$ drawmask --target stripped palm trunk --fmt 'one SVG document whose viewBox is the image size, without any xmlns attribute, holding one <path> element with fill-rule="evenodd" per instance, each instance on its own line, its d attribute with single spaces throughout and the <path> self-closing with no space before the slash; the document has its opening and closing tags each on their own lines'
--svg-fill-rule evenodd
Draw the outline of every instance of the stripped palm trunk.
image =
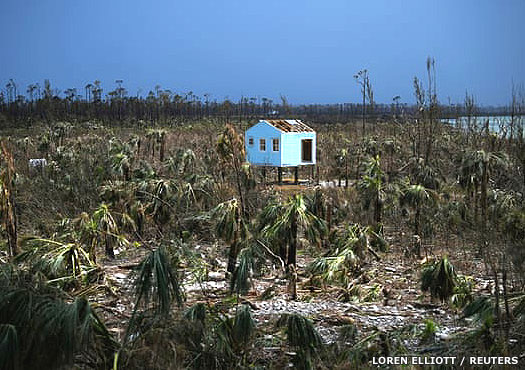
<svg viewBox="0 0 525 370">
<path fill-rule="evenodd" d="M 293 217 L 290 227 L 290 238 L 289 249 L 287 259 L 287 265 L 295 265 L 296 263 L 297 241 L 297 233 L 298 229 L 296 217 L 295 215 L 291 216 Z"/>
<path fill-rule="evenodd" d="M 292 215 L 292 221 L 290 227 L 290 242 L 289 246 L 287 263 L 289 287 L 288 285 L 288 291 L 291 296 L 291 299 L 295 300 L 297 297 L 297 291 L 296 287 L 297 279 L 296 265 L 297 245 L 297 235 L 298 229 L 297 220 L 295 215 Z"/>
<path fill-rule="evenodd" d="M 228 258 L 228 262 L 227 271 L 233 273 L 235 269 L 237 257 L 239 252 L 240 227 L 236 227 L 234 234 L 234 238 L 230 246 Z M 240 213 L 239 208 L 236 208 L 235 213 L 236 221 L 235 221 L 237 225 L 241 225 Z"/>
<path fill-rule="evenodd" d="M 16 256 L 19 252 L 17 241 L 17 221 L 15 209 L 15 201 L 13 185 L 14 177 L 15 173 L 13 157 L 2 142 L 2 151 L 4 159 L 6 165 L 4 169 L 2 169 L 0 176 L 0 185 L 1 193 L 0 197 L 1 203 L 0 208 L 3 218 L 4 227 L 7 235 L 7 239 L 9 250 L 9 255 L 12 257 Z"/>
</svg>

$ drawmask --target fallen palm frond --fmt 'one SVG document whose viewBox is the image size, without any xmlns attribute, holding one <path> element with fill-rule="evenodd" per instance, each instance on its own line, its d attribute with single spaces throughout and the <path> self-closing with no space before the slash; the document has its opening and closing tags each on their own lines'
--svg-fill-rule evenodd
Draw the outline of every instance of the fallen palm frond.
<svg viewBox="0 0 525 370">
<path fill-rule="evenodd" d="M 479 321 L 483 322 L 487 320 L 492 320 L 494 309 L 494 304 L 489 297 L 483 296 L 484 297 L 479 297 L 464 307 L 463 312 L 463 318 L 467 318 L 472 317 L 475 321 Z"/>
<path fill-rule="evenodd" d="M 334 284 L 339 284 L 348 287 L 352 277 L 358 269 L 366 257 L 366 252 L 371 253 L 374 257 L 379 258 L 378 254 L 370 247 L 370 239 L 381 237 L 368 227 L 363 227 L 357 224 L 353 224 L 346 227 L 342 230 L 335 234 L 334 247 L 333 252 L 325 256 L 317 258 L 307 267 L 307 271 L 314 277 L 320 278 L 323 283 Z"/>
<path fill-rule="evenodd" d="M 32 271 L 42 273 L 49 279 L 48 282 L 64 282 L 74 280 L 79 280 L 98 268 L 82 245 L 75 242 L 63 242 L 50 239 L 31 237 L 26 237 L 21 242 L 24 251 L 16 257 L 15 262 L 28 264 Z"/>
<path fill-rule="evenodd" d="M 307 272 L 320 278 L 324 283 L 338 283 L 346 286 L 349 282 L 349 279 L 352 275 L 358 265 L 357 257 L 351 248 L 342 249 L 339 254 L 335 256 L 320 257 L 313 261 L 307 268 Z"/>
</svg>

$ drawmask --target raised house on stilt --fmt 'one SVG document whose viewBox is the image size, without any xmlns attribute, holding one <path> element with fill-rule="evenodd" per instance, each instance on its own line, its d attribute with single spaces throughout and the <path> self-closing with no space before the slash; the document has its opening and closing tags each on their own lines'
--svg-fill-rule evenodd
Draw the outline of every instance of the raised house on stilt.
<svg viewBox="0 0 525 370">
<path fill-rule="evenodd" d="M 245 136 L 245 142 L 247 157 L 247 161 L 254 166 L 277 167 L 279 176 L 279 183 L 282 179 L 282 167 L 295 167 L 295 182 L 297 183 L 298 166 L 316 165 L 316 134 L 314 130 L 299 120 L 289 120 L 269 119 L 267 120 L 261 120 L 246 131 Z"/>
</svg>

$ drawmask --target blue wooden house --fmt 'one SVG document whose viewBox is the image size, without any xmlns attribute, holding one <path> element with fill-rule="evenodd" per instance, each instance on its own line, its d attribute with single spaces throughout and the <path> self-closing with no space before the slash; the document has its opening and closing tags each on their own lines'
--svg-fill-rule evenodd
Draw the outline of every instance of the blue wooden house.
<svg viewBox="0 0 525 370">
<path fill-rule="evenodd" d="M 245 143 L 248 162 L 255 166 L 277 167 L 279 175 L 279 182 L 281 182 L 282 168 L 287 167 L 295 167 L 295 178 L 297 183 L 297 172 L 299 166 L 315 165 L 316 161 L 316 134 L 314 130 L 299 120 L 290 120 L 269 119 L 262 120 L 247 130 L 245 134 Z"/>
</svg>

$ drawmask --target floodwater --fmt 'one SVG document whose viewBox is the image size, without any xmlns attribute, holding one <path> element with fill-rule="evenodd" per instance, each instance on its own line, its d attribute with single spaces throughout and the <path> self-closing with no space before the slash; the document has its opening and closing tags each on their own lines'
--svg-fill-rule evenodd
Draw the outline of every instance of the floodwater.
<svg viewBox="0 0 525 370">
<path fill-rule="evenodd" d="M 525 116 L 520 116 L 518 115 L 513 117 L 508 115 L 506 116 L 471 116 L 473 117 L 463 116 L 458 118 L 448 119 L 442 119 L 442 122 L 450 124 L 458 128 L 475 130 L 479 131 L 484 129 L 488 122 L 489 129 L 491 132 L 504 134 L 505 136 L 510 135 L 512 130 L 514 135 L 519 133 L 520 127 L 523 133 L 525 133 Z"/>
</svg>

